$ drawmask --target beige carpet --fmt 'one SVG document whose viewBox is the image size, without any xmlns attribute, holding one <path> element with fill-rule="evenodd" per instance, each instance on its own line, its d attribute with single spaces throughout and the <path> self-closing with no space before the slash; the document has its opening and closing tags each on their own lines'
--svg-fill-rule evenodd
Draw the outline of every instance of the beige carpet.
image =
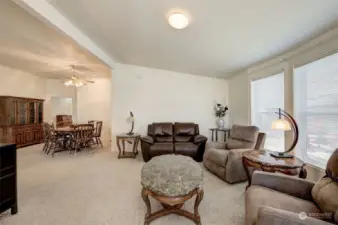
<svg viewBox="0 0 338 225">
<path fill-rule="evenodd" d="M 126 225 L 142 225 L 145 212 L 145 206 L 140 196 L 140 173 L 143 163 L 140 154 L 137 159 L 117 159 L 117 154 L 106 150 L 84 151 L 73 157 L 66 152 L 55 154 L 54 158 L 41 153 L 41 145 L 30 147 L 18 150 L 18 202 L 19 213 L 13 216 L 7 211 L 0 215 L 0 225 L 7 225 Z M 205 196 L 200 205 L 200 214 L 204 225 L 216 225 L 244 224 L 244 194 L 245 184 L 229 185 L 205 170 L 204 186 Z M 170 215 L 157 220 L 150 224 L 170 225 L 185 224 L 190 225 L 194 223 L 185 218 L 174 215 Z M 193 202 L 191 199 L 184 208 L 192 209 Z M 159 204 L 152 200 L 153 209 L 160 209 Z"/>
</svg>

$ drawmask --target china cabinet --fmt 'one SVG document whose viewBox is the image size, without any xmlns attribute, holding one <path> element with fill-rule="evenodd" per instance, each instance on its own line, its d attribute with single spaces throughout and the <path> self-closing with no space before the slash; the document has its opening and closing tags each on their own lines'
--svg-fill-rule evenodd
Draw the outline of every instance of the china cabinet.
<svg viewBox="0 0 338 225">
<path fill-rule="evenodd" d="M 15 143 L 17 147 L 21 147 L 29 145 L 41 143 L 43 140 L 43 129 L 42 125 L 43 121 L 43 99 L 35 99 L 18 97 L 6 96 L 0 96 L 0 143 Z"/>
</svg>

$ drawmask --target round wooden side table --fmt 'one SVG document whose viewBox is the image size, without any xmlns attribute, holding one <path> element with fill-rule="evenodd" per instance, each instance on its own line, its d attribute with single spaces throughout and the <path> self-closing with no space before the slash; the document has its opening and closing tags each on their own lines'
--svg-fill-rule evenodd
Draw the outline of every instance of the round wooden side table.
<svg viewBox="0 0 338 225">
<path fill-rule="evenodd" d="M 135 158 L 138 153 L 138 149 L 137 149 L 139 141 L 140 141 L 141 137 L 141 135 L 136 133 L 129 135 L 131 134 L 124 133 L 126 134 L 120 134 L 116 136 L 116 143 L 118 147 L 119 152 L 118 156 L 119 160 L 121 158 Z M 132 151 L 130 152 L 126 152 L 125 142 L 131 143 L 133 144 Z M 121 146 L 121 141 L 122 143 L 122 149 Z"/>
<path fill-rule="evenodd" d="M 201 166 L 192 159 L 190 157 L 178 155 L 161 155 L 153 158 L 143 166 L 141 173 L 141 179 L 142 189 L 141 196 L 147 207 L 147 212 L 145 215 L 145 220 L 144 225 L 147 225 L 154 220 L 163 216 L 170 214 L 176 214 L 190 219 L 198 225 L 201 225 L 201 219 L 198 211 L 198 207 L 203 198 L 204 194 L 202 187 L 203 181 L 203 172 Z M 157 200 L 164 208 L 154 213 L 151 212 L 151 206 L 149 196 L 150 196 Z M 193 213 L 190 212 L 181 208 L 187 200 L 192 199 L 190 198 L 196 196 Z"/>
<path fill-rule="evenodd" d="M 260 170 L 268 172 L 279 172 L 288 175 L 293 175 L 293 176 L 297 175 L 301 178 L 305 179 L 307 176 L 306 165 L 303 161 L 296 157 L 290 158 L 279 158 L 269 155 L 273 151 L 265 150 L 254 150 L 248 151 L 243 153 L 242 162 L 245 170 L 248 177 L 248 184 L 246 188 L 250 187 L 252 178 L 249 168 L 251 167 L 255 170 Z"/>
</svg>

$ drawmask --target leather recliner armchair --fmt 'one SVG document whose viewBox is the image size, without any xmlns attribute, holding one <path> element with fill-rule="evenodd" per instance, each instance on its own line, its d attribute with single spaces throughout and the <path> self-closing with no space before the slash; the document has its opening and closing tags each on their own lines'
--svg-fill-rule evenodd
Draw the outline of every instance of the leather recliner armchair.
<svg viewBox="0 0 338 225">
<path fill-rule="evenodd" d="M 207 139 L 204 135 L 199 135 L 199 128 L 198 124 L 190 123 L 154 123 L 149 125 L 148 124 L 148 129 L 147 136 L 141 138 L 141 146 L 143 158 L 145 162 L 149 161 L 153 157 L 166 154 L 177 154 L 189 156 L 200 163 L 203 159 L 203 156 Z"/>
</svg>

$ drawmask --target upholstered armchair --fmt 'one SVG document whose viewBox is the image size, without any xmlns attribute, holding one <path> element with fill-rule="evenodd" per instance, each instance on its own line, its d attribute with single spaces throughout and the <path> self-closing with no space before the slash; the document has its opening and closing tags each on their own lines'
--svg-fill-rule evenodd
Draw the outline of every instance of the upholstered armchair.
<svg viewBox="0 0 338 225">
<path fill-rule="evenodd" d="M 242 162 L 242 152 L 249 151 L 255 149 L 261 149 L 264 147 L 265 137 L 265 133 L 259 133 L 259 129 L 254 126 L 249 126 L 233 125 L 227 143 L 214 142 L 210 143 L 205 153 L 203 161 L 204 166 L 211 172 L 229 183 L 234 183 L 247 180 L 247 176 L 244 168 Z"/>
<path fill-rule="evenodd" d="M 194 159 L 200 162 L 202 161 L 206 143 L 207 139 L 205 136 L 199 134 L 199 128 L 198 124 L 190 123 L 154 123 L 149 125 L 148 124 L 148 129 L 147 136 L 141 138 L 141 146 L 143 158 L 145 162 L 149 161 L 153 157 L 166 154 L 178 154 L 192 157 Z"/>
<path fill-rule="evenodd" d="M 325 177 L 316 183 L 295 177 L 279 174 L 270 173 L 258 171 L 254 172 L 251 185 L 246 192 L 245 203 L 245 225 L 325 225 L 338 224 L 338 148 L 330 158 L 327 165 Z"/>
</svg>

